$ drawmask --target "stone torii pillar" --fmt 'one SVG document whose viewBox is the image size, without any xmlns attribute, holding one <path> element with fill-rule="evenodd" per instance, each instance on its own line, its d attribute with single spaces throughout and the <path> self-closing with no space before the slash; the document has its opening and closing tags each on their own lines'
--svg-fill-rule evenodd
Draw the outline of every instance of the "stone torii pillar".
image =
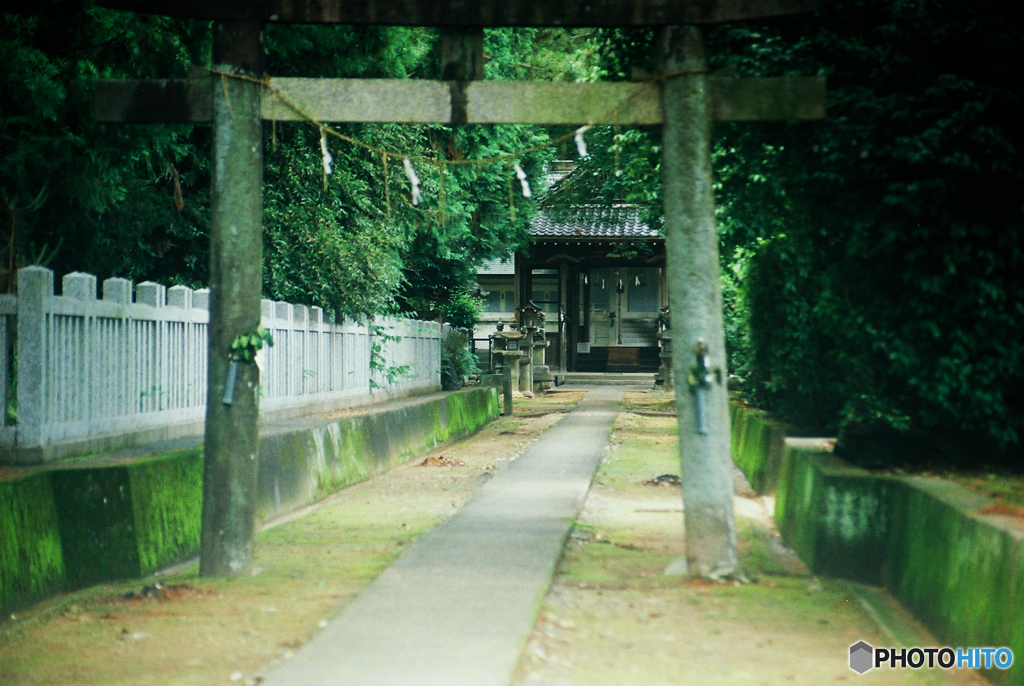
<svg viewBox="0 0 1024 686">
<path fill-rule="evenodd" d="M 662 85 L 662 105 L 665 119 L 662 129 L 662 172 L 669 296 L 672 324 L 666 344 L 673 347 L 672 371 L 680 436 L 681 487 L 684 504 L 687 567 L 695 576 L 729 576 L 738 572 L 734 510 L 734 485 L 730 438 L 718 238 L 715 222 L 710 159 L 710 116 L 705 57 L 700 29 L 694 25 L 663 28 L 656 38 L 663 74 L 680 74 L 666 79 Z M 700 388 L 689 368 L 695 363 L 692 351 L 699 341 L 707 341 L 713 370 L 710 388 Z M 706 408 L 698 405 L 697 392 L 709 396 Z"/>
<path fill-rule="evenodd" d="M 180 81 L 97 81 L 96 120 L 108 122 L 214 122 L 215 132 L 211 250 L 211 318 L 201 570 L 204 575 L 245 574 L 252 565 L 257 457 L 256 368 L 242 364 L 231 406 L 224 403 L 230 342 L 259 320 L 262 162 L 261 119 L 365 122 L 584 125 L 600 124 L 616 105 L 615 124 L 664 126 L 663 164 L 668 260 L 681 431 L 680 452 L 686 501 L 687 550 L 693 574 L 727 575 L 735 572 L 735 535 L 732 520 L 732 487 L 722 479 L 729 467 L 729 437 L 724 386 L 701 390 L 708 395 L 707 434 L 692 431 L 696 423 L 695 401 L 686 393 L 687 361 L 695 337 L 707 341 L 712 366 L 725 376 L 717 254 L 707 152 L 710 120 L 807 119 L 824 115 L 824 80 L 816 78 L 737 79 L 706 76 L 697 25 L 785 15 L 814 9 L 814 0 L 661 0 L 652 4 L 629 0 L 478 0 L 469 4 L 429 0 L 366 0 L 362 2 L 279 0 L 99 0 L 102 5 L 117 9 L 216 21 L 215 70 L 257 77 L 262 74 L 261 29 L 265 22 L 429 26 L 445 30 L 445 81 L 273 78 L 269 84 L 300 106 L 305 114 L 260 99 L 260 84 L 224 76 Z M 664 84 L 662 90 L 638 83 L 480 82 L 480 28 L 505 26 L 662 27 Z"/>
<path fill-rule="evenodd" d="M 260 85 L 249 81 L 225 78 L 220 88 L 212 88 L 214 131 L 210 240 L 210 313 L 208 335 L 208 381 L 204 443 L 204 466 L 200 572 L 204 577 L 248 573 L 253 562 L 257 501 L 258 429 L 258 401 L 259 370 L 255 364 L 237 364 L 238 375 L 229 375 L 229 351 L 234 338 L 259 323 L 261 290 L 263 153 Z M 219 21 L 215 27 L 213 69 L 257 78 L 263 74 L 263 24 L 250 19 Z"/>
</svg>

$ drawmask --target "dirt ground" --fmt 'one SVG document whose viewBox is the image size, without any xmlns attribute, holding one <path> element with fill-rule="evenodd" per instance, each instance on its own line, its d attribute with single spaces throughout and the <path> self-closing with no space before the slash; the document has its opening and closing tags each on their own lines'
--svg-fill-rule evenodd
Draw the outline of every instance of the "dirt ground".
<svg viewBox="0 0 1024 686">
<path fill-rule="evenodd" d="M 801 562 L 780 543 L 771 516 L 772 500 L 756 497 L 738 474 L 737 525 L 743 569 L 758 582 L 744 585 L 699 583 L 664 574 L 667 567 L 684 555 L 682 511 L 678 487 L 643 484 L 665 474 L 679 475 L 675 423 L 659 393 L 626 398 L 626 406 L 638 412 L 618 415 L 611 447 L 601 466 L 513 680 L 514 686 L 748 685 L 858 683 L 920 684 L 987 684 L 978 674 L 936 670 L 873 670 L 862 676 L 848 668 L 848 646 L 862 639 L 875 646 L 941 646 L 879 589 L 810 577 Z"/>
<path fill-rule="evenodd" d="M 583 395 L 561 393 L 516 402 L 516 417 L 498 419 L 472 438 L 426 454 L 386 474 L 340 492 L 298 516 L 286 517 L 257 537 L 257 573 L 250 578 L 227 580 L 198 579 L 196 564 L 160 577 L 100 586 L 49 600 L 0 623 L 0 685 L 5 686 L 179 686 L 259 683 L 261 672 L 277 661 L 287 659 L 353 597 L 394 560 L 413 539 L 444 521 L 494 472 L 519 455 L 526 445 L 563 417 Z"/>
<path fill-rule="evenodd" d="M 737 498 L 743 567 L 758 576 L 757 583 L 738 586 L 689 582 L 663 572 L 682 552 L 682 514 L 677 487 L 641 483 L 666 474 L 678 474 L 674 420 L 663 396 L 631 395 L 617 421 L 611 447 L 599 471 L 514 678 L 515 686 L 655 686 L 661 684 L 823 684 L 864 679 L 865 683 L 985 684 L 972 674 L 959 674 L 955 683 L 939 672 L 872 672 L 862 677 L 847 669 L 847 647 L 861 638 L 874 645 L 937 645 L 876 590 L 811 577 L 779 543 L 769 515 L 772 503 L 753 497 Z M 227 581 L 198 579 L 195 565 L 156 578 L 106 585 L 56 598 L 0 623 L 0 685 L 66 686 L 258 684 L 268 666 L 289 658 L 419 535 L 447 519 L 488 477 L 518 455 L 526 445 L 563 416 L 583 394 L 557 393 L 517 402 L 515 417 L 499 419 L 467 441 L 425 454 L 408 465 L 342 491 L 306 512 L 280 520 L 257 538 L 258 571 L 251 577 Z"/>
</svg>

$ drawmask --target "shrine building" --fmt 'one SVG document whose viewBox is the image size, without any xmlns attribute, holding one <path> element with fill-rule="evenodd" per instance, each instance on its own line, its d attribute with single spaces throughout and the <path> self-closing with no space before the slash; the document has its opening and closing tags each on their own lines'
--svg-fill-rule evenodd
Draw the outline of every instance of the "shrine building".
<svg viewBox="0 0 1024 686">
<path fill-rule="evenodd" d="M 506 259 L 485 263 L 477 276 L 484 298 L 482 320 L 473 334 L 482 364 L 487 364 L 489 337 L 500 323 L 515 324 L 517 309 L 530 301 L 544 312 L 546 340 L 545 363 L 554 375 L 569 372 L 657 372 L 660 363 L 657 337 L 661 309 L 667 305 L 664 238 L 644 217 L 643 208 L 635 205 L 619 204 L 610 206 L 580 205 L 555 212 L 543 211 L 532 221 L 530 248 Z"/>
</svg>

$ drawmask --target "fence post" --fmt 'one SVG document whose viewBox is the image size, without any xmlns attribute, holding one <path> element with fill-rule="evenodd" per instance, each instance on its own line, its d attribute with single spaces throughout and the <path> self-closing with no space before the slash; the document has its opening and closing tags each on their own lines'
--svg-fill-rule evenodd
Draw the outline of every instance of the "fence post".
<svg viewBox="0 0 1024 686">
<path fill-rule="evenodd" d="M 96 277 L 90 274 L 78 272 L 73 272 L 64 276 L 62 282 L 62 293 L 64 297 L 70 298 L 78 301 L 91 303 L 96 300 L 97 291 L 96 287 L 97 283 Z"/>
<path fill-rule="evenodd" d="M 103 281 L 103 300 L 109 302 L 113 302 L 127 307 L 132 301 L 132 282 L 126 279 L 113 277 Z M 125 311 L 125 316 L 127 315 L 127 311 Z"/>
<path fill-rule="evenodd" d="M 18 368 L 18 400 L 17 449 L 14 462 L 41 463 L 44 437 L 45 416 L 46 306 L 46 298 L 53 295 L 53 272 L 43 267 L 33 266 L 18 270 L 17 360 Z"/>
<path fill-rule="evenodd" d="M 92 420 L 97 409 L 97 399 L 102 398 L 102 390 L 96 385 L 105 381 L 106 374 L 101 371 L 93 368 L 94 360 L 93 352 L 95 331 L 95 306 L 97 291 L 97 280 L 95 275 L 73 271 L 62 278 L 62 298 L 78 301 L 81 305 L 81 338 L 77 345 L 78 351 L 61 351 L 57 354 L 70 356 L 77 352 L 79 363 L 78 372 L 58 386 L 51 389 L 52 397 L 59 393 L 65 403 L 75 407 L 75 415 L 77 419 Z"/>
<path fill-rule="evenodd" d="M 261 315 L 261 321 L 264 327 L 268 328 L 268 320 L 275 318 L 275 305 L 274 301 L 265 298 L 260 301 Z"/>
<path fill-rule="evenodd" d="M 176 307 L 183 309 L 192 309 L 194 291 L 190 288 L 182 285 L 176 285 L 167 289 L 166 297 L 167 299 L 167 306 Z"/>
<path fill-rule="evenodd" d="M 209 310 L 209 301 L 210 293 L 209 289 L 204 288 L 193 291 L 192 305 L 194 309 Z"/>
<path fill-rule="evenodd" d="M 156 307 L 164 307 L 166 302 L 166 291 L 165 287 L 157 283 L 147 281 L 136 285 L 136 303 Z"/>
<path fill-rule="evenodd" d="M 276 357 L 269 346 L 264 346 L 257 352 L 255 361 L 260 373 L 258 400 L 260 402 L 267 398 L 272 397 L 271 393 L 275 392 L 277 384 L 273 374 L 277 365 L 272 362 L 272 358 Z M 273 328 L 270 320 L 275 319 L 275 302 L 263 297 L 260 301 L 260 324 L 273 334 Z"/>
<path fill-rule="evenodd" d="M 133 282 L 127 279 L 112 277 L 102 281 L 102 300 L 107 303 L 119 305 L 120 310 L 111 339 L 107 341 L 114 353 L 114 361 L 108 364 L 108 377 L 102 382 L 112 385 L 115 390 L 110 394 L 111 412 L 120 417 L 137 404 L 137 396 L 133 392 L 134 372 L 139 351 L 131 343 L 133 335 L 129 321 L 130 309 L 132 304 Z"/>
</svg>

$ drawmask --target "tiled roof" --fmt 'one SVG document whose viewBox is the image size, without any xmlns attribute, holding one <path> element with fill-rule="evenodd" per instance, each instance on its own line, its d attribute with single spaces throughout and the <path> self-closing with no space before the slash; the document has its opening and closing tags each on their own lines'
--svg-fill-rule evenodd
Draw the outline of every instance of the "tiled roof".
<svg viewBox="0 0 1024 686">
<path fill-rule="evenodd" d="M 617 238 L 638 239 L 659 237 L 657 230 L 641 220 L 642 209 L 635 205 L 615 205 L 610 207 L 594 205 L 580 205 L 568 211 L 549 214 L 540 214 L 534 219 L 530 232 L 535 238 Z"/>
<path fill-rule="evenodd" d="M 574 207 L 568 211 L 551 215 L 539 214 L 533 221 L 530 232 L 536 238 L 583 239 L 608 238 L 634 239 L 657 238 L 661 237 L 654 229 L 641 220 L 642 209 L 635 205 L 615 205 L 610 207 L 594 205 L 582 205 Z M 514 261 L 511 254 L 506 258 L 486 261 L 477 272 L 482 275 L 514 275 Z"/>
</svg>

